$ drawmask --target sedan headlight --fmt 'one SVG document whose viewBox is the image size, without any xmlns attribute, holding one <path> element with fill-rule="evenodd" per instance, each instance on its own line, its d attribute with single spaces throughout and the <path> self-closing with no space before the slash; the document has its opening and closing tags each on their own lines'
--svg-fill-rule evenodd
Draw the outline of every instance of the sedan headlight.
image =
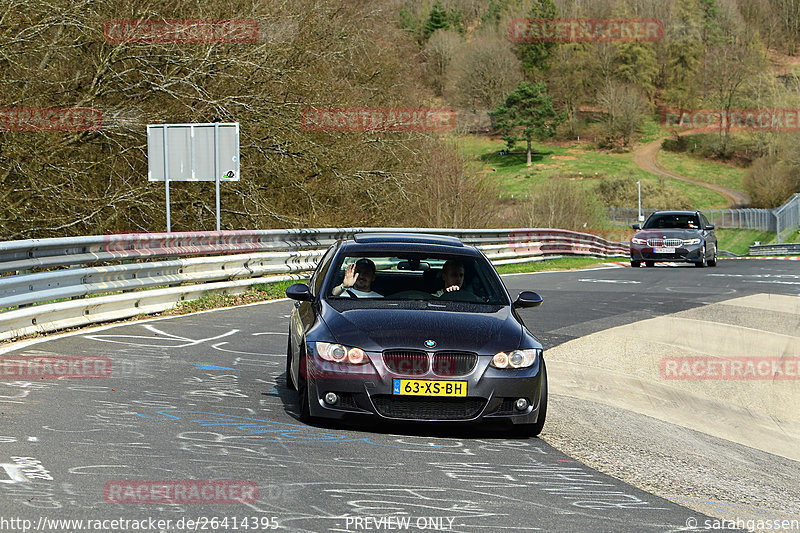
<svg viewBox="0 0 800 533">
<path fill-rule="evenodd" d="M 515 350 L 508 353 L 502 352 L 495 354 L 490 364 L 492 366 L 500 369 L 513 368 L 513 369 L 530 367 L 536 363 L 541 354 L 542 349 L 527 349 L 523 350 Z"/>
<path fill-rule="evenodd" d="M 634 237 L 630 241 L 634 244 L 643 245 L 647 244 L 646 240 L 640 238 Z"/>
<path fill-rule="evenodd" d="M 701 243 L 701 239 L 697 238 L 693 238 L 695 239 L 691 239 L 683 240 L 683 245 L 697 245 Z"/>
<path fill-rule="evenodd" d="M 345 363 L 355 365 L 359 365 L 367 363 L 368 359 L 365 353 L 362 349 L 355 347 L 351 347 L 339 344 L 322 342 L 316 342 L 316 348 L 318 353 L 322 359 L 338 363 Z"/>
</svg>

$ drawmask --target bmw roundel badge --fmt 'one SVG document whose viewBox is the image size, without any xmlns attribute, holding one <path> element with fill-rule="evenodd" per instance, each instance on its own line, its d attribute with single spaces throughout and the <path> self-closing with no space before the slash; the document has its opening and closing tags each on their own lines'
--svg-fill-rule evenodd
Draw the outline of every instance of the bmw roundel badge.
<svg viewBox="0 0 800 533">
<path fill-rule="evenodd" d="M 433 348 L 435 347 L 437 343 L 433 340 L 429 339 L 424 342 L 424 345 L 428 348 Z"/>
</svg>

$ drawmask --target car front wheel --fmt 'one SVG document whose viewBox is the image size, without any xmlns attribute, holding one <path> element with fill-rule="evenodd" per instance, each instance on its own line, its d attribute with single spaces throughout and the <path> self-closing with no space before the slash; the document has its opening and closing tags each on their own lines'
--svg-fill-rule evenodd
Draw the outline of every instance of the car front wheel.
<svg viewBox="0 0 800 533">
<path fill-rule="evenodd" d="M 717 265 L 717 249 L 716 244 L 713 249 L 713 253 L 712 258 L 708 260 L 708 266 L 712 267 L 716 267 Z"/>
<path fill-rule="evenodd" d="M 631 260 L 630 263 L 632 268 L 639 268 L 641 264 L 641 261 L 639 261 Z"/>
<path fill-rule="evenodd" d="M 288 340 L 287 351 L 286 365 L 285 384 L 289 390 L 298 390 L 294 383 L 291 376 L 291 363 L 292 359 L 291 340 L 291 335 Z"/>
<path fill-rule="evenodd" d="M 706 255 L 706 248 L 704 244 L 701 254 L 701 260 L 697 262 L 694 263 L 696 267 L 700 268 L 704 268 L 705 267 L 707 262 Z"/>
<path fill-rule="evenodd" d="M 537 421 L 535 423 L 519 425 L 515 428 L 518 435 L 522 437 L 536 437 L 542 432 L 546 417 L 547 405 L 547 398 L 548 394 L 547 389 L 547 374 L 544 360 L 541 360 L 543 385 Z"/>
<path fill-rule="evenodd" d="M 299 417 L 302 422 L 307 423 L 311 422 L 312 418 L 310 411 L 310 385 L 306 377 L 307 374 L 304 370 L 306 363 L 305 353 L 301 353 L 300 358 L 300 369 L 297 387 L 298 391 L 298 405 Z"/>
</svg>

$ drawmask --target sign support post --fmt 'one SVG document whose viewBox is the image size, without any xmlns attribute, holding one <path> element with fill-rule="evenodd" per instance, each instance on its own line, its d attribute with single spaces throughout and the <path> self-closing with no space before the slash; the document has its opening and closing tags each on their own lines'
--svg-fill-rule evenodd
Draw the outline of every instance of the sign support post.
<svg viewBox="0 0 800 533">
<path fill-rule="evenodd" d="M 165 181 L 167 232 L 171 232 L 171 214 L 170 181 L 215 181 L 216 230 L 221 231 L 221 200 L 220 195 L 221 181 L 239 181 L 240 166 L 239 123 L 218 123 L 181 124 L 149 124 L 147 128 L 148 150 L 148 181 Z"/>
</svg>

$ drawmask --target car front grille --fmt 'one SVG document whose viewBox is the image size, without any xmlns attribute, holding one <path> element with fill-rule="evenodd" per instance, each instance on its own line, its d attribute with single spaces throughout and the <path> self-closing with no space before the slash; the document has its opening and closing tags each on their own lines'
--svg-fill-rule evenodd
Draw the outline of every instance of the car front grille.
<svg viewBox="0 0 800 533">
<path fill-rule="evenodd" d="M 459 376 L 469 374 L 476 366 L 478 359 L 477 354 L 466 352 L 438 352 L 434 355 L 433 362 L 433 372 L 438 375 L 443 376 Z"/>
<path fill-rule="evenodd" d="M 392 350 L 383 353 L 383 360 L 388 369 L 395 374 L 408 375 L 418 375 L 427 374 L 429 367 L 429 358 L 427 353 L 423 351 L 403 350 Z"/>
<path fill-rule="evenodd" d="M 649 247 L 678 247 L 682 245 L 682 239 L 669 239 L 651 238 L 646 240 Z"/>
<path fill-rule="evenodd" d="M 482 398 L 433 398 L 423 397 L 407 398 L 388 395 L 376 395 L 371 398 L 379 414 L 389 418 L 420 420 L 467 420 L 475 418 L 482 411 L 487 401 Z"/>
</svg>

